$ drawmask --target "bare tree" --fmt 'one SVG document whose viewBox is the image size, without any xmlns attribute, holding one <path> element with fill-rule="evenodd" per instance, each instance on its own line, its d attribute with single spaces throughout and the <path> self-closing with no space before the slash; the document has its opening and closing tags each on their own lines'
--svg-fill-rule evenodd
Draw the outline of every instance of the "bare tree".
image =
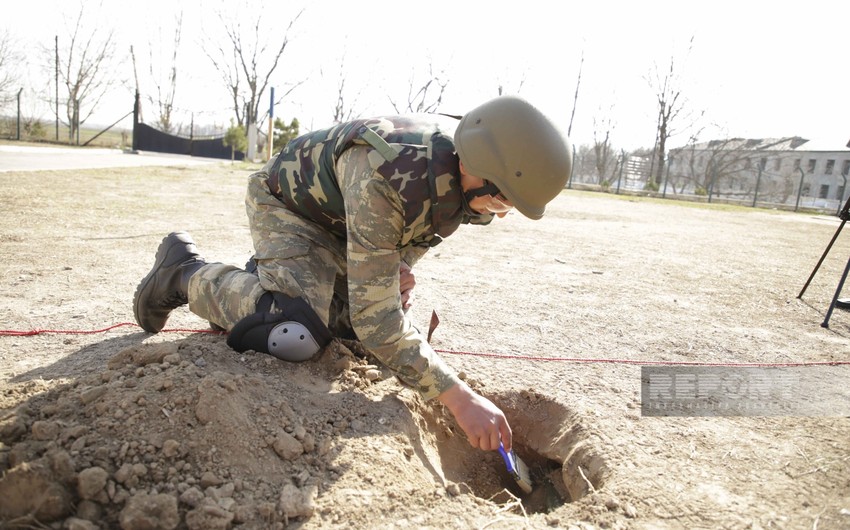
<svg viewBox="0 0 850 530">
<path fill-rule="evenodd" d="M 679 192 L 683 191 L 687 184 L 691 183 L 696 194 L 707 194 L 717 188 L 733 174 L 745 156 L 735 146 L 741 142 L 740 137 L 722 140 L 713 140 L 700 145 L 692 143 L 677 151 L 677 155 L 683 158 L 679 167 L 686 168 L 676 179 L 672 179 L 674 192 L 676 188 L 675 183 L 679 180 L 680 187 Z"/>
<path fill-rule="evenodd" d="M 77 135 L 79 126 L 87 120 L 97 108 L 101 100 L 117 80 L 110 68 L 114 52 L 113 31 L 95 23 L 89 27 L 85 23 L 90 20 L 85 10 L 85 4 L 81 4 L 72 28 L 67 28 L 67 46 L 59 46 L 57 50 L 44 48 L 42 52 L 45 58 L 45 64 L 53 65 L 58 56 L 59 83 L 64 86 L 64 105 L 67 122 L 63 121 L 69 128 L 69 140 L 73 143 Z M 51 105 L 58 116 L 57 102 L 51 101 Z M 59 38 L 57 42 L 62 43 L 63 39 Z"/>
<path fill-rule="evenodd" d="M 650 185 L 657 189 L 660 179 L 664 172 L 666 158 L 667 140 L 677 132 L 674 128 L 682 118 L 687 105 L 687 101 L 682 92 L 683 79 L 674 55 L 670 56 L 669 65 L 662 71 L 656 62 L 651 77 L 647 78 L 651 88 L 655 91 L 657 110 L 656 144 L 655 157 L 655 168 L 650 176 Z M 694 37 L 691 37 L 685 57 L 685 61 L 692 51 Z"/>
<path fill-rule="evenodd" d="M 573 106 L 571 113 L 567 134 L 568 138 L 570 136 L 576 111 L 578 98 L 583 66 L 584 60 L 584 49 L 582 51 L 579 68 L 578 72 L 577 77 L 576 87 L 574 95 Z"/>
<path fill-rule="evenodd" d="M 519 79 L 516 90 L 511 93 L 515 94 L 520 94 L 523 86 L 526 80 L 526 74 L 524 71 L 522 75 Z M 498 85 L 497 93 L 500 97 L 505 92 L 504 85 L 500 79 Z"/>
<path fill-rule="evenodd" d="M 345 89 L 346 79 L 344 72 L 345 56 L 344 54 L 340 60 L 339 71 L 339 78 L 336 104 L 334 108 L 333 123 L 336 124 L 351 120 L 354 115 L 353 106 L 355 105 L 360 94 L 355 94 L 351 103 L 346 101 L 348 92 Z"/>
<path fill-rule="evenodd" d="M 587 182 L 594 182 L 596 172 L 595 163 L 595 155 L 592 146 L 585 144 L 576 145 L 576 151 L 573 163 L 573 177 L 574 181 Z"/>
<path fill-rule="evenodd" d="M 601 184 L 607 181 L 609 182 L 616 162 L 616 153 L 612 146 L 610 137 L 615 127 L 613 119 L 613 111 L 614 105 L 612 104 L 607 111 L 603 111 L 600 107 L 593 119 L 593 151 L 595 159 L 595 165 L 597 182 Z"/>
<path fill-rule="evenodd" d="M 270 79 L 277 68 L 289 42 L 291 30 L 304 11 L 303 9 L 291 20 L 284 31 L 264 27 L 263 11 L 252 5 L 246 5 L 244 12 L 256 13 L 256 18 L 252 21 L 250 29 L 244 30 L 239 20 L 221 12 L 217 14 L 227 37 L 223 45 L 212 37 L 208 37 L 204 46 L 205 53 L 218 71 L 228 90 L 236 119 L 236 123 L 246 124 L 246 128 L 252 125 L 257 125 L 268 116 L 268 112 L 260 117 L 260 108 L 263 103 L 263 95 L 269 86 Z M 281 101 L 303 82 L 303 79 L 281 93 L 275 104 Z M 231 13 L 239 10 L 231 7 Z M 248 145 L 249 153 L 252 146 Z"/>
<path fill-rule="evenodd" d="M 23 136 L 33 139 L 45 139 L 48 131 L 47 127 L 48 121 L 43 118 L 46 111 L 41 98 L 37 91 L 29 88 L 23 90 L 23 95 L 21 101 L 21 125 Z"/>
<path fill-rule="evenodd" d="M 155 46 L 153 42 L 148 42 L 149 60 L 148 67 L 150 80 L 154 86 L 156 99 L 151 95 L 147 96 L 148 101 L 158 109 L 157 127 L 161 130 L 170 134 L 176 128 L 173 120 L 174 102 L 177 89 L 177 68 L 178 56 L 181 46 L 183 15 L 182 10 L 175 19 L 174 33 L 171 42 L 171 50 L 162 50 L 163 38 L 159 39 L 159 45 Z M 167 64 L 162 60 L 163 52 L 170 54 L 170 60 Z M 155 58 L 155 48 L 158 53 Z M 162 27 L 158 32 L 162 34 Z M 166 72 L 162 71 L 167 68 Z"/>
<path fill-rule="evenodd" d="M 334 108 L 333 123 L 338 124 L 352 119 L 354 112 L 352 108 L 346 104 L 345 95 L 345 84 L 346 80 L 344 76 L 341 75 L 339 81 L 336 104 Z"/>
<path fill-rule="evenodd" d="M 396 113 L 423 113 L 436 112 L 439 108 L 442 102 L 442 98 L 449 81 L 441 78 L 442 72 L 439 75 L 434 73 L 433 65 L 429 62 L 428 69 L 428 77 L 420 84 L 416 83 L 415 78 L 415 71 L 411 76 L 408 86 L 407 104 L 399 104 L 390 97 L 390 102 Z"/>
<path fill-rule="evenodd" d="M 781 138 L 772 140 L 733 138 L 728 138 L 700 143 L 692 142 L 682 148 L 674 150 L 671 154 L 676 160 L 670 180 L 675 193 L 677 183 L 681 194 L 689 184 L 693 187 L 695 193 L 741 199 L 754 198 L 758 185 L 758 198 L 783 203 L 787 201 L 795 187 L 794 172 L 789 164 L 779 171 L 771 171 L 766 168 L 767 161 L 786 158 L 788 150 L 782 148 L 784 144 L 792 145 L 796 138 Z"/>
<path fill-rule="evenodd" d="M 18 74 L 22 60 L 22 55 L 17 52 L 15 43 L 7 29 L 3 29 L 0 33 L 0 109 L 14 99 L 15 89 L 18 82 Z"/>
</svg>

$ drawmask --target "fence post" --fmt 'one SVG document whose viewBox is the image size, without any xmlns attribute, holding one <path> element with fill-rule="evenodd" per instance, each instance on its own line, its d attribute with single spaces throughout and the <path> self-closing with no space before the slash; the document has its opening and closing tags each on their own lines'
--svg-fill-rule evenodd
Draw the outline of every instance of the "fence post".
<svg viewBox="0 0 850 530">
<path fill-rule="evenodd" d="M 670 167 L 674 161 L 674 157 L 670 156 L 667 161 L 665 177 L 662 198 L 666 198 L 666 192 L 667 184 L 669 179 Z"/>
<path fill-rule="evenodd" d="M 133 111 L 133 133 L 132 144 L 131 149 L 134 154 L 138 152 L 138 136 L 140 116 L 140 94 L 138 90 L 135 93 Z"/>
<path fill-rule="evenodd" d="M 754 193 L 754 197 L 752 207 L 756 208 L 759 187 L 763 169 L 763 165 L 760 161 L 758 169 L 757 180 Z"/>
<path fill-rule="evenodd" d="M 576 163 L 576 149 L 574 145 L 572 147 L 573 154 L 572 152 L 572 163 L 570 167 L 570 174 L 568 177 L 568 188 L 572 190 L 572 181 Z"/>
<path fill-rule="evenodd" d="M 20 88 L 17 94 L 17 131 L 16 138 L 19 142 L 21 139 L 21 93 L 24 88 Z"/>
<path fill-rule="evenodd" d="M 715 183 L 717 170 L 716 163 L 712 163 L 711 179 L 710 180 L 708 194 L 708 203 L 712 203 L 713 188 Z"/>
<path fill-rule="evenodd" d="M 805 174 L 801 166 L 800 168 L 798 168 L 801 174 L 800 185 L 799 183 L 797 198 L 794 211 L 798 211 L 799 206 L 801 197 L 802 190 L 804 179 Z"/>
<path fill-rule="evenodd" d="M 269 118 L 268 134 L 267 143 L 267 156 L 266 160 L 270 160 L 272 156 L 273 152 L 273 129 L 274 107 L 274 95 L 275 89 L 272 85 L 270 88 L 270 95 Z"/>
<path fill-rule="evenodd" d="M 59 143 L 59 71 L 58 34 L 55 37 L 55 141 Z"/>
<path fill-rule="evenodd" d="M 616 194 L 619 194 L 620 189 L 620 185 L 622 178 L 623 171 L 625 163 L 625 155 L 624 150 L 621 150 L 621 158 L 620 169 L 618 178 L 617 183 Z"/>
</svg>

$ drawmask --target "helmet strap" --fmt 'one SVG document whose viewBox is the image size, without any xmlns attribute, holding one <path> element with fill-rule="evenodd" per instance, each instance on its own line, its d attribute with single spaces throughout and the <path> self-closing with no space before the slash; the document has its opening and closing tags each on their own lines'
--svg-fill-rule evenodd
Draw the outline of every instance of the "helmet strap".
<svg viewBox="0 0 850 530">
<path fill-rule="evenodd" d="M 483 186 L 464 192 L 465 197 L 467 202 L 471 202 L 475 198 L 487 195 L 494 196 L 499 195 L 501 192 L 498 187 L 493 184 L 494 183 L 487 181 Z"/>
<path fill-rule="evenodd" d="M 468 205 L 475 197 L 501 193 L 496 186 L 489 182 L 483 186 L 463 193 L 462 207 L 464 212 L 472 224 L 489 224 L 494 217 L 494 214 L 477 212 Z"/>
</svg>

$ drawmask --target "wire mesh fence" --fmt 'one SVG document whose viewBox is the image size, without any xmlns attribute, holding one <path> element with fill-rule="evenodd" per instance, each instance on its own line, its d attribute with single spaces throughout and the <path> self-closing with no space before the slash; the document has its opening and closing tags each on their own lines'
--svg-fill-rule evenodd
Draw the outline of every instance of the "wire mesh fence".
<svg viewBox="0 0 850 530">
<path fill-rule="evenodd" d="M 616 194 L 639 195 L 670 199 L 796 211 L 811 211 L 828 214 L 838 214 L 847 198 L 847 182 L 850 175 L 850 152 L 845 155 L 848 161 L 838 167 L 832 154 L 816 155 L 796 154 L 775 159 L 755 158 L 742 158 L 731 164 L 695 164 L 686 159 L 681 162 L 667 158 L 663 165 L 656 163 L 649 157 L 622 157 L 601 168 L 578 158 L 568 184 L 568 188 L 602 191 Z M 818 164 L 820 157 L 826 163 Z"/>
</svg>

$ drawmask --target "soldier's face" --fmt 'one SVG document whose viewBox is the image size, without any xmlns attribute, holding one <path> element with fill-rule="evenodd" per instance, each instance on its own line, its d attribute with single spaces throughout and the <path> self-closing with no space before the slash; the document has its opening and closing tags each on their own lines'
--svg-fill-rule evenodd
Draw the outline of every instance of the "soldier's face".
<svg viewBox="0 0 850 530">
<path fill-rule="evenodd" d="M 487 212 L 494 214 L 501 218 L 505 216 L 514 206 L 500 193 L 494 196 L 490 195 L 476 197 L 476 199 L 482 199 L 483 205 L 482 203 L 478 210 L 474 204 L 470 204 L 470 207 L 482 213 Z"/>
<path fill-rule="evenodd" d="M 491 213 L 500 218 L 504 218 L 513 207 L 509 200 L 500 193 L 496 195 L 486 195 L 478 196 L 469 201 L 469 208 L 482 214 Z M 476 189 L 482 187 L 486 184 L 485 180 L 466 173 L 463 164 L 460 162 L 461 181 L 461 185 L 464 192 Z"/>
</svg>

